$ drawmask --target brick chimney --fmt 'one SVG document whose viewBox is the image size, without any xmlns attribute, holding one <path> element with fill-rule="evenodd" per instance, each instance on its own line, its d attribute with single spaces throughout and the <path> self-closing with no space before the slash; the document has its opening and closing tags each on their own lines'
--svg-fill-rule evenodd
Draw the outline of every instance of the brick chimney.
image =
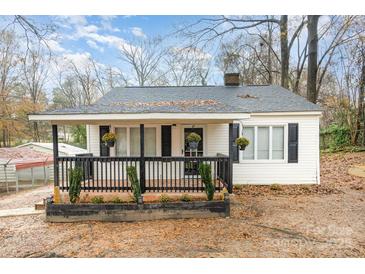
<svg viewBox="0 0 365 274">
<path fill-rule="evenodd" d="M 227 86 L 239 86 L 240 84 L 239 77 L 239 73 L 235 73 L 231 72 L 229 73 L 225 73 L 224 76 L 224 85 Z"/>
</svg>

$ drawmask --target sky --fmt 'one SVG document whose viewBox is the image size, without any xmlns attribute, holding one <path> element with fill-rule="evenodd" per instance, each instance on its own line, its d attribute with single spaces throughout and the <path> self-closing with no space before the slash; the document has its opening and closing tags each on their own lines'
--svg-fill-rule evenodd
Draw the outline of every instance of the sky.
<svg viewBox="0 0 365 274">
<path fill-rule="evenodd" d="M 133 16 L 129 15 L 125 16 L 116 16 L 27 16 L 27 19 L 33 21 L 38 27 L 43 24 L 55 26 L 55 32 L 48 37 L 48 46 L 52 51 L 53 55 L 60 59 L 67 59 L 71 60 L 76 64 L 80 64 L 90 56 L 99 64 L 111 66 L 120 69 L 126 75 L 132 75 L 120 58 L 120 46 L 124 44 L 132 45 L 140 39 L 154 38 L 159 37 L 163 38 L 167 45 L 181 46 L 181 40 L 179 43 L 177 36 L 172 34 L 183 24 L 187 24 L 195 22 L 203 16 Z M 14 18 L 11 16 L 0 16 L 0 27 L 9 23 Z M 46 86 L 49 95 L 54 86 L 51 79 Z M 218 71 L 215 67 L 212 71 Z M 21 28 L 19 31 L 25 33 Z M 209 55 L 214 56 L 214 52 Z M 214 80 L 212 84 L 217 83 Z"/>
<path fill-rule="evenodd" d="M 206 16 L 145 16 L 141 15 L 137 16 L 129 16 L 26 16 L 36 24 L 51 24 L 56 27 L 56 31 L 52 35 L 48 41 L 48 45 L 51 49 L 54 55 L 61 59 L 66 58 L 71 60 L 76 64 L 80 64 L 90 56 L 99 64 L 108 65 L 122 70 L 125 75 L 131 75 L 120 58 L 120 52 L 119 48 L 123 44 L 133 45 L 136 40 L 141 39 L 160 37 L 165 39 L 175 46 L 182 46 L 182 39 L 175 36 L 172 34 L 178 28 L 185 24 L 193 23 Z M 222 84 L 223 78 L 218 68 L 213 65 L 212 75 L 207 84 Z M 8 23 L 14 17 L 6 16 L 0 16 L 0 27 Z M 213 57 L 217 55 L 217 48 L 212 47 L 204 49 L 206 53 Z M 53 85 L 51 81 L 46 84 L 50 93 Z M 322 17 L 322 21 L 326 18 Z"/>
</svg>

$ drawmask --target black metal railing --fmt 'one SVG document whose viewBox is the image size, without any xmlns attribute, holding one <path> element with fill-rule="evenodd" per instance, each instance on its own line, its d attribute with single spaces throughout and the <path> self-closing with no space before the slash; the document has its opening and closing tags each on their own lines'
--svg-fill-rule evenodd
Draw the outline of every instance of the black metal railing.
<svg viewBox="0 0 365 274">
<path fill-rule="evenodd" d="M 143 178 L 145 179 L 140 181 L 142 192 L 200 192 L 204 191 L 204 185 L 200 177 L 198 169 L 201 163 L 206 163 L 211 165 L 212 175 L 212 180 L 215 187 L 216 191 L 220 191 L 225 187 L 230 189 L 231 181 L 231 169 L 229 157 L 224 155 L 219 155 L 215 157 L 145 157 L 143 162 L 140 157 L 97 157 L 86 155 L 71 157 L 58 157 L 59 185 L 60 190 L 69 191 L 70 171 L 76 167 L 82 168 L 82 191 L 123 192 L 131 191 L 131 186 L 127 174 L 127 167 L 132 166 L 137 168 L 138 179 Z"/>
</svg>

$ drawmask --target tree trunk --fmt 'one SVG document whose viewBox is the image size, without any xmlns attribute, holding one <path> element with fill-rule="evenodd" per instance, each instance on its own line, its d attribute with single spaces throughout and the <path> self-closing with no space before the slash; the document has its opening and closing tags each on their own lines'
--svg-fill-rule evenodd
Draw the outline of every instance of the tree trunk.
<svg viewBox="0 0 365 274">
<path fill-rule="evenodd" d="M 362 49 L 361 55 L 361 59 L 362 67 L 360 80 L 359 85 L 359 86 L 358 107 L 356 121 L 356 129 L 355 136 L 353 141 L 353 145 L 357 145 L 358 144 L 361 128 L 361 122 L 363 122 L 364 123 L 364 127 L 363 131 L 365 130 L 364 104 L 365 83 L 365 49 Z M 364 144 L 365 136 L 365 132 L 363 132 L 362 131 L 362 135 L 363 141 L 362 139 L 362 144 Z"/>
<path fill-rule="evenodd" d="M 307 24 L 308 32 L 308 64 L 307 87 L 307 98 L 311 103 L 316 103 L 318 98 L 317 90 L 316 85 L 317 87 L 317 77 L 318 65 L 317 61 L 318 49 L 318 23 L 319 15 L 308 15 L 308 26 Z"/>
<path fill-rule="evenodd" d="M 39 130 L 37 121 L 34 121 L 33 124 L 33 141 L 35 142 L 39 142 L 40 138 L 39 137 Z"/>
<path fill-rule="evenodd" d="M 289 57 L 288 36 L 288 16 L 286 15 L 282 15 L 280 19 L 280 37 L 281 57 L 281 86 L 285 88 L 289 88 Z"/>
</svg>

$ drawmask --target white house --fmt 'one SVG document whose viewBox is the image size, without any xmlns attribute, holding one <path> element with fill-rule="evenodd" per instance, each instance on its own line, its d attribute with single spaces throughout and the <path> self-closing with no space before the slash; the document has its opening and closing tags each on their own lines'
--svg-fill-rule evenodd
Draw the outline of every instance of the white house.
<svg viewBox="0 0 365 274">
<path fill-rule="evenodd" d="M 100 99 L 93 105 L 75 109 L 64 109 L 29 115 L 30 120 L 50 121 L 53 125 L 54 143 L 57 144 L 57 125 L 70 124 L 87 124 L 87 151 L 94 156 L 80 160 L 87 166 L 86 170 L 84 191 L 94 191 L 100 188 L 106 191 L 127 191 L 129 187 L 125 166 L 133 163 L 139 170 L 139 178 L 145 191 L 202 191 L 203 186 L 198 173 L 198 165 L 202 162 L 211 163 L 213 177 L 218 190 L 227 185 L 230 191 L 233 184 L 318 184 L 320 180 L 319 149 L 319 121 L 321 114 L 320 107 L 284 88 L 272 85 L 255 85 L 239 86 L 238 74 L 225 74 L 225 86 L 153 87 L 135 87 L 115 88 Z M 68 189 L 66 169 L 80 159 L 58 157 L 60 176 L 57 183 L 63 191 Z M 196 150 L 190 150 L 186 137 L 190 132 L 195 132 L 202 138 Z M 110 148 L 100 140 L 106 132 L 116 132 L 116 144 Z M 240 136 L 245 136 L 251 143 L 241 152 L 235 144 L 235 139 Z"/>
</svg>

